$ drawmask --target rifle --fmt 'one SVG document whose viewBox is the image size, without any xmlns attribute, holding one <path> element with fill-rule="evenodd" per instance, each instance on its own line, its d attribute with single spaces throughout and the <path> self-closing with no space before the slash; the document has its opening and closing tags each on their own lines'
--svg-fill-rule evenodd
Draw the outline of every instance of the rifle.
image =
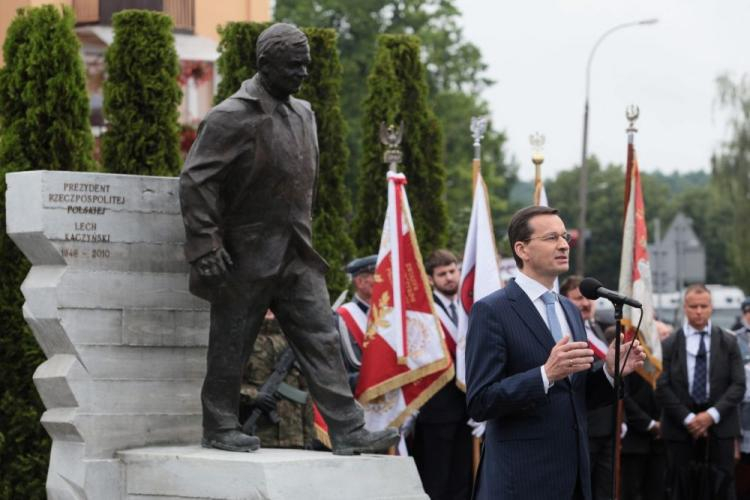
<svg viewBox="0 0 750 500">
<path fill-rule="evenodd" d="M 294 354 L 290 347 L 286 347 L 275 364 L 274 369 L 269 377 L 258 390 L 258 391 L 277 396 L 302 405 L 306 403 L 308 394 L 304 391 L 295 388 L 285 383 L 284 380 L 291 369 L 295 362 Z M 242 431 L 247 434 L 254 435 L 256 430 L 258 420 L 264 411 L 256 407 L 242 426 Z M 338 297 L 332 306 L 333 312 L 343 303 L 347 295 L 347 290 L 344 290 Z M 279 424 L 280 418 L 275 409 L 268 414 L 269 420 L 274 424 Z"/>
<path fill-rule="evenodd" d="M 298 404 L 305 404 L 307 399 L 307 393 L 291 386 L 285 383 L 284 380 L 295 362 L 294 354 L 290 347 L 286 347 L 275 364 L 274 370 L 269 377 L 260 388 L 258 392 L 263 392 L 287 399 Z M 256 430 L 257 422 L 263 412 L 261 409 L 256 407 L 250 415 L 243 425 L 242 430 L 247 434 L 254 435 Z M 276 410 L 272 410 L 268 415 L 269 420 L 276 425 L 281 419 Z"/>
</svg>

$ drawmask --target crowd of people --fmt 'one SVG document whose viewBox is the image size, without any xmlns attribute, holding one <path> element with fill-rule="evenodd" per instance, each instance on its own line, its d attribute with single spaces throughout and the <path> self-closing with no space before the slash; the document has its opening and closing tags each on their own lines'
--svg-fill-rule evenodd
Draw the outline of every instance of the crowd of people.
<svg viewBox="0 0 750 500">
<path fill-rule="evenodd" d="M 717 493 L 709 498 L 750 499 L 750 396 L 745 390 L 745 374 L 750 368 L 750 298 L 743 303 L 736 330 L 729 332 L 711 324 L 711 295 L 707 287 L 696 283 L 684 290 L 684 324 L 673 326 L 657 320 L 657 329 L 663 342 L 663 371 L 655 387 L 638 373 L 632 372 L 624 378 L 625 391 L 619 429 L 620 491 L 622 499 L 688 498 L 685 489 L 695 486 L 693 474 L 700 463 L 713 473 L 711 482 Z M 466 395 L 453 384 L 448 384 L 419 411 L 408 444 L 430 499 L 470 499 L 474 480 L 472 474 L 472 436 L 483 438 L 484 426 L 472 419 L 471 402 L 467 408 Z M 618 404 L 613 399 L 598 407 L 585 407 L 588 459 L 583 468 L 589 471 L 579 479 L 587 485 L 573 482 L 572 498 L 613 499 L 613 423 Z M 614 338 L 614 318 L 597 312 L 595 302 L 583 296 L 579 288 L 583 277 L 572 275 L 560 282 L 557 303 L 564 297 L 579 310 L 591 363 L 581 363 L 590 376 L 606 364 L 607 351 Z M 457 325 L 458 289 L 460 262 L 449 250 L 441 249 L 430 254 L 424 264 L 433 292 L 433 301 L 446 333 Z M 553 209 L 534 209 L 526 222 L 532 233 L 518 237 L 523 248 L 516 255 L 526 253 L 529 260 L 520 259 L 518 283 L 521 289 L 537 284 L 539 275 L 557 278 L 554 255 L 568 255 L 563 227 L 555 240 L 545 241 L 543 230 L 539 243 L 549 246 L 551 260 L 527 247 L 536 235 L 535 218 L 559 219 Z M 348 267 L 354 289 L 353 300 L 341 308 L 359 310 L 362 330 L 366 323 L 376 256 L 354 260 Z M 352 359 L 351 352 L 361 356 L 351 320 L 341 323 L 350 334 L 342 336 L 342 347 L 353 388 L 356 384 L 359 358 Z M 538 417 L 535 413 L 498 409 L 494 414 L 515 419 Z M 501 439 L 523 441 L 528 433 L 523 422 L 516 437 L 506 428 Z M 563 329 L 577 341 L 570 324 L 576 324 L 568 310 L 561 306 L 561 317 L 571 322 Z M 501 370 L 495 384 L 515 374 Z M 547 323 L 546 308 L 537 307 L 535 312 Z M 480 355 L 491 362 L 496 360 L 487 350 Z M 542 455 L 536 446 L 528 448 L 531 455 Z M 506 363 L 514 351 L 505 346 Z M 477 416 L 492 420 L 492 411 Z M 513 491 L 507 484 L 497 486 L 503 491 Z M 518 484 L 521 478 L 510 478 L 509 484 Z M 522 452 L 515 457 L 522 465 Z M 518 498 L 533 498 L 527 492 Z M 519 469 L 520 476 L 530 475 Z M 479 483 L 476 494 L 483 490 Z"/>
<path fill-rule="evenodd" d="M 240 425 L 238 410 L 241 400 L 253 414 L 276 415 L 276 396 L 258 388 L 263 378 L 246 359 L 253 350 L 268 370 L 282 345 L 280 338 L 256 345 L 255 338 L 270 308 L 295 355 L 299 372 L 287 373 L 287 382 L 300 374 L 327 426 L 332 452 L 341 455 L 382 451 L 399 444 L 407 430 L 414 428 L 407 443 L 430 499 L 527 500 L 612 498 L 613 438 L 622 437 L 622 498 L 685 498 L 696 489 L 695 478 L 707 478 L 707 498 L 748 498 L 747 474 L 734 474 L 750 464 L 750 414 L 744 406 L 750 346 L 750 302 L 743 303 L 743 320 L 734 333 L 712 324 L 711 292 L 703 285 L 691 285 L 684 293 L 685 322 L 664 338 L 661 374 L 655 388 L 638 374 L 648 354 L 638 339 L 624 341 L 618 354 L 606 327 L 595 322 L 594 306 L 580 294 L 580 278 L 568 278 L 557 292 L 558 279 L 569 272 L 569 234 L 556 209 L 543 206 L 526 207 L 512 215 L 507 234 L 518 275 L 498 290 L 474 302 L 468 321 L 465 351 L 465 392 L 452 380 L 424 404 L 399 434 L 395 429 L 366 429 L 363 408 L 353 399 L 371 296 L 375 258 L 354 261 L 349 268 L 355 288 L 354 300 L 338 309 L 340 333 L 332 325 L 324 276 L 328 265 L 312 247 L 312 208 L 319 167 L 315 118 L 309 103 L 291 96 L 299 90 L 311 60 L 307 38 L 298 28 L 280 22 L 263 31 L 256 43 L 258 73 L 205 117 L 180 178 L 180 199 L 186 233 L 185 255 L 191 264 L 190 291 L 212 303 L 206 374 L 202 391 L 204 447 L 240 452 L 258 450 L 260 438 Z M 437 250 L 425 261 L 434 301 L 454 363 L 458 351 L 448 340 L 458 325 L 458 259 L 448 250 Z M 624 427 L 612 426 L 619 403 L 613 394 L 618 371 L 626 380 Z M 285 432 L 268 437 L 286 443 L 299 442 Z M 482 439 L 481 456 L 475 460 L 473 438 Z M 616 356 L 624 360 L 616 371 Z"/>
</svg>

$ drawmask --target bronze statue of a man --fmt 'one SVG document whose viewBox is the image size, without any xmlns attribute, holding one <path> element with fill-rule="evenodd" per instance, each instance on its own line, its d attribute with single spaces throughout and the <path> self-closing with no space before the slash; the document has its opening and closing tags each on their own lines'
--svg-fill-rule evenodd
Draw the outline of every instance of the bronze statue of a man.
<svg viewBox="0 0 750 500">
<path fill-rule="evenodd" d="M 349 454 L 384 450 L 399 440 L 395 429 L 371 433 L 364 429 L 363 409 L 353 400 L 334 327 L 324 275 L 328 264 L 313 250 L 311 234 L 312 208 L 318 173 L 318 151 L 315 118 L 309 103 L 290 96 L 300 88 L 311 62 L 307 37 L 293 25 L 278 23 L 268 28 L 258 38 L 256 48 L 258 73 L 229 98 L 214 107 L 203 120 L 180 177 L 180 197 L 186 232 L 186 259 L 191 263 L 190 286 L 192 293 L 211 302 L 207 373 L 202 389 L 203 421 L 203 446 L 233 451 L 248 451 L 260 448 L 259 438 L 242 433 L 237 417 L 242 373 L 267 309 L 273 310 L 295 354 L 315 402 L 329 427 L 334 453 Z"/>
</svg>

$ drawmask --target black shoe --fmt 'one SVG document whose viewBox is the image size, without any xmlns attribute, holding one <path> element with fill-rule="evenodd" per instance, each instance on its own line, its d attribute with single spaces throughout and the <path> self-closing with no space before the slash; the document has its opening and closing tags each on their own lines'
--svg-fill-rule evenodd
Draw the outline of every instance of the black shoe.
<svg viewBox="0 0 750 500">
<path fill-rule="evenodd" d="M 255 436 L 248 435 L 238 430 L 232 429 L 219 431 L 212 433 L 205 433 L 201 443 L 204 448 L 215 448 L 228 451 L 241 452 L 245 452 L 254 451 L 260 448 L 260 440 Z"/>
<path fill-rule="evenodd" d="M 341 436 L 332 436 L 333 453 L 337 455 L 354 455 L 362 453 L 373 453 L 384 452 L 398 443 L 399 439 L 399 434 L 397 429 L 393 428 L 387 428 L 381 431 L 373 432 L 368 431 L 364 428 L 360 428 L 348 434 Z"/>
</svg>

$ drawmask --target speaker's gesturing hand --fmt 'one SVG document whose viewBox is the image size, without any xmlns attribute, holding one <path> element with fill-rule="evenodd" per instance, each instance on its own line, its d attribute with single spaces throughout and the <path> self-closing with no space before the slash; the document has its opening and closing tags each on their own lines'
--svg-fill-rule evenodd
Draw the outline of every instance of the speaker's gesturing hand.
<svg viewBox="0 0 750 500">
<path fill-rule="evenodd" d="M 553 348 L 547 361 L 544 366 L 545 373 L 550 382 L 560 380 L 572 374 L 590 369 L 594 360 L 593 355 L 593 350 L 590 349 L 587 342 L 571 342 L 569 336 L 564 336 Z"/>
<path fill-rule="evenodd" d="M 625 343 L 624 340 L 624 335 L 621 335 L 620 358 L 620 368 L 622 376 L 627 376 L 638 368 L 643 366 L 645 358 L 645 352 L 638 339 Z M 610 344 L 606 357 L 606 368 L 609 375 L 614 378 L 615 356 L 615 341 Z M 629 355 L 627 354 L 630 349 Z"/>
</svg>

